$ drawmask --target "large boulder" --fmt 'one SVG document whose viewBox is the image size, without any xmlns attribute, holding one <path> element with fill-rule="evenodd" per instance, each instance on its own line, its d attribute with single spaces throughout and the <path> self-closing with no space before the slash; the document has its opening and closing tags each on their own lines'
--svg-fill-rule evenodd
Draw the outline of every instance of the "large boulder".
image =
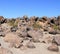
<svg viewBox="0 0 60 54">
<path fill-rule="evenodd" d="M 57 20 L 54 16 L 51 20 L 50 18 L 50 24 L 57 24 Z"/>
<path fill-rule="evenodd" d="M 60 45 L 60 36 L 54 36 L 54 42 L 58 45 Z"/>
<path fill-rule="evenodd" d="M 0 54 L 13 54 L 12 51 L 9 50 L 5 48 L 1 47 L 0 48 Z"/>
<path fill-rule="evenodd" d="M 21 31 L 20 32 L 20 37 L 24 37 L 23 38 L 27 37 L 27 32 L 23 31 L 25 32 Z"/>
<path fill-rule="evenodd" d="M 20 37 L 24 37 L 22 38 L 26 37 L 26 32 L 20 31 L 20 29 L 16 31 L 16 34 Z"/>
<path fill-rule="evenodd" d="M 50 31 L 49 34 L 53 34 L 54 35 L 58 33 L 55 31 Z"/>
<path fill-rule="evenodd" d="M 53 43 L 52 45 L 48 47 L 48 50 L 58 52 L 59 50 L 58 46 L 57 45 Z"/>
<path fill-rule="evenodd" d="M 24 40 L 18 36 L 14 33 L 9 33 L 5 35 L 7 36 L 4 37 L 4 41 L 10 43 L 12 47 L 13 46 L 17 48 L 23 45 L 22 44 L 21 42 Z"/>
<path fill-rule="evenodd" d="M 49 19 L 45 16 L 43 16 L 42 19 L 43 21 L 47 21 Z"/>
<path fill-rule="evenodd" d="M 52 43 L 53 39 L 53 37 L 51 36 L 45 36 L 44 35 L 43 40 L 42 42 L 47 43 Z"/>
<path fill-rule="evenodd" d="M 40 42 L 39 39 L 40 38 L 42 38 L 43 34 L 41 31 L 30 30 L 29 32 L 28 30 L 28 35 L 33 38 L 31 39 L 35 42 Z"/>
</svg>

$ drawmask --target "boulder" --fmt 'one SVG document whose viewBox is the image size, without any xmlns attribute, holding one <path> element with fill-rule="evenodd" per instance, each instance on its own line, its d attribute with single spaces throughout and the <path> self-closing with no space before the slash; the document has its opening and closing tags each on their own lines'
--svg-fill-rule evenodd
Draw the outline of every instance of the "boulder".
<svg viewBox="0 0 60 54">
<path fill-rule="evenodd" d="M 0 36 L 4 37 L 5 35 L 5 33 L 4 32 L 0 32 Z"/>
<path fill-rule="evenodd" d="M 43 42 L 48 43 L 52 43 L 53 39 L 53 37 L 51 36 L 44 36 L 43 38 Z"/>
<path fill-rule="evenodd" d="M 15 27 L 11 27 L 11 32 L 17 32 L 15 31 L 19 28 Z"/>
<path fill-rule="evenodd" d="M 27 23 L 28 19 L 28 16 L 24 15 L 26 16 L 23 16 L 23 18 Z"/>
<path fill-rule="evenodd" d="M 44 17 L 43 15 L 42 20 L 47 21 L 48 19 L 45 15 Z"/>
<path fill-rule="evenodd" d="M 27 48 L 27 47 L 23 45 L 20 49 L 22 50 L 26 50 Z"/>
<path fill-rule="evenodd" d="M 35 48 L 34 44 L 31 42 L 29 42 L 25 45 L 29 48 Z"/>
<path fill-rule="evenodd" d="M 23 31 L 20 31 L 19 36 L 24 38 L 27 37 L 27 32 Z"/>
<path fill-rule="evenodd" d="M 0 16 L 0 24 L 5 23 L 6 19 L 5 20 L 3 16 Z"/>
<path fill-rule="evenodd" d="M 0 54 L 13 54 L 12 51 L 9 50 L 5 48 L 1 47 L 0 50 Z"/>
<path fill-rule="evenodd" d="M 2 29 L 1 27 L 0 29 L 0 36 L 3 36 L 4 38 L 5 34 Z"/>
<path fill-rule="evenodd" d="M 40 42 L 39 39 L 40 38 L 42 38 L 43 34 L 42 32 L 33 30 L 29 30 L 31 31 L 28 31 L 28 35 L 33 38 L 31 39 L 35 42 Z"/>
<path fill-rule="evenodd" d="M 4 41 L 10 43 L 10 45 L 11 45 L 17 48 L 21 46 L 23 44 L 21 42 L 24 40 L 18 36 L 14 33 L 10 33 L 6 34 L 6 36 L 4 37 Z"/>
<path fill-rule="evenodd" d="M 54 40 L 57 45 L 60 45 L 60 36 L 54 36 Z"/>
<path fill-rule="evenodd" d="M 48 47 L 48 50 L 58 52 L 59 50 L 58 46 L 57 45 L 53 43 L 52 45 Z"/>
<path fill-rule="evenodd" d="M 50 34 L 56 35 L 57 33 L 57 31 L 55 30 L 50 30 L 49 33 Z"/>
</svg>

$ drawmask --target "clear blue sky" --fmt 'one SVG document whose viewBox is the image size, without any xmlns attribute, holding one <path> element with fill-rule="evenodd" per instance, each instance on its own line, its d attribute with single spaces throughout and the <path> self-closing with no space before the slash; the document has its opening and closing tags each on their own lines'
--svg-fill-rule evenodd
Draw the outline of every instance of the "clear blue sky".
<svg viewBox="0 0 60 54">
<path fill-rule="evenodd" d="M 22 17 L 24 15 L 33 16 L 37 16 L 41 17 L 42 16 L 46 16 L 51 17 L 52 16 L 56 16 L 60 15 L 60 0 L 0 0 L 0 15 L 4 16 L 5 17 L 17 17 L 21 16 Z"/>
</svg>

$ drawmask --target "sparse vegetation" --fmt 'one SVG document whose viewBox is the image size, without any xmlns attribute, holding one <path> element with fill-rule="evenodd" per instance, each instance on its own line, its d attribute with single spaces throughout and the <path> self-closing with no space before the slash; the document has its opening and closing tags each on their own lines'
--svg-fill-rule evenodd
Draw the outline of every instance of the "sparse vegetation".
<svg viewBox="0 0 60 54">
<path fill-rule="evenodd" d="M 56 30 L 59 28 L 57 27 L 59 26 L 55 25 L 52 27 Z"/>
<path fill-rule="evenodd" d="M 41 27 L 39 24 L 35 23 L 34 22 L 33 27 L 36 28 L 40 29 Z"/>
<path fill-rule="evenodd" d="M 11 20 L 7 23 L 11 26 L 14 26 L 15 21 L 13 20 Z"/>
</svg>

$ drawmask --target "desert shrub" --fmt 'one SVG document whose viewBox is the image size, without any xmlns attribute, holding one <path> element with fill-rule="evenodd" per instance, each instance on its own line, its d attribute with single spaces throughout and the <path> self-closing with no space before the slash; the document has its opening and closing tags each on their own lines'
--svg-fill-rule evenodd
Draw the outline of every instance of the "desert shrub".
<svg viewBox="0 0 60 54">
<path fill-rule="evenodd" d="M 15 22 L 14 20 L 11 20 L 7 23 L 11 26 L 13 26 Z"/>
<path fill-rule="evenodd" d="M 10 19 L 12 20 L 9 20 L 8 24 L 13 27 L 17 27 L 18 23 L 14 21 L 16 20 L 14 19 Z"/>
<path fill-rule="evenodd" d="M 18 22 L 20 21 L 15 21 L 14 26 L 15 27 L 19 26 L 18 25 Z"/>
<path fill-rule="evenodd" d="M 59 26 L 55 25 L 52 27 L 56 30 L 59 28 L 57 27 Z"/>
<path fill-rule="evenodd" d="M 39 24 L 35 23 L 34 22 L 33 27 L 36 28 L 40 29 L 41 27 Z"/>
</svg>

